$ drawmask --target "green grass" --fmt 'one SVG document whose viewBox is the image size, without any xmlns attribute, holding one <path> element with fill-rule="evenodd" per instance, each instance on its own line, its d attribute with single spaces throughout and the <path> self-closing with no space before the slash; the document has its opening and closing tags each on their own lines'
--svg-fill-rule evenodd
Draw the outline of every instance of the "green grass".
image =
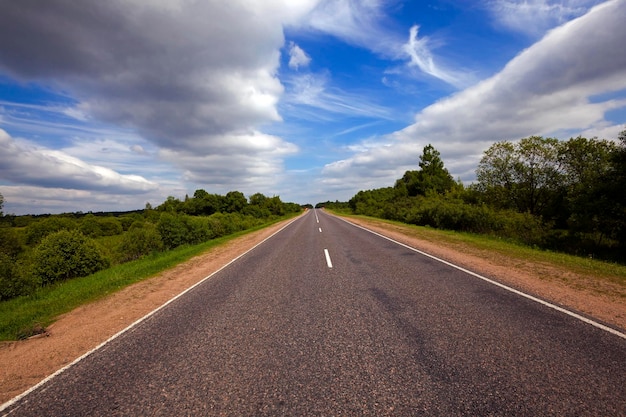
<svg viewBox="0 0 626 417">
<path fill-rule="evenodd" d="M 479 252 L 486 251 L 511 258 L 512 262 L 523 261 L 546 264 L 567 271 L 596 279 L 611 282 L 626 287 L 626 266 L 619 264 L 554 252 L 536 249 L 492 236 L 442 230 L 365 216 L 340 213 L 335 213 L 341 216 L 349 218 L 358 218 L 378 224 L 388 224 L 400 229 L 409 236 L 444 243 L 452 248 L 463 246 L 472 248 Z"/>
<path fill-rule="evenodd" d="M 127 263 L 114 266 L 86 277 L 72 279 L 39 289 L 34 294 L 0 302 L 0 340 L 12 340 L 21 339 L 39 333 L 59 316 L 70 311 L 79 306 L 96 300 L 120 290 L 129 285 L 149 278 L 224 243 L 251 232 L 262 229 L 285 218 L 200 244 L 191 246 L 184 246 Z"/>
</svg>

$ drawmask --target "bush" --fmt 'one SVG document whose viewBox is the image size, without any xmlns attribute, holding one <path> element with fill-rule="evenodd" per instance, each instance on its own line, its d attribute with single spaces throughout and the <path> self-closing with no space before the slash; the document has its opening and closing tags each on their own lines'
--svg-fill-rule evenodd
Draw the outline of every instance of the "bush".
<svg viewBox="0 0 626 417">
<path fill-rule="evenodd" d="M 119 259 L 123 262 L 131 261 L 152 253 L 162 251 L 164 246 L 159 233 L 154 225 L 150 223 L 143 225 L 134 223 L 131 227 L 129 231 L 124 234 L 122 241 L 118 249 L 120 255 Z"/>
<path fill-rule="evenodd" d="M 102 236 L 113 236 L 117 235 L 122 234 L 123 230 L 122 225 L 118 219 L 114 217 L 106 217 L 104 218 L 100 218 L 97 220 L 100 226 L 102 232 Z"/>
<path fill-rule="evenodd" d="M 16 297 L 21 295 L 25 295 L 32 291 L 33 287 L 33 283 L 21 277 L 19 270 L 14 260 L 4 254 L 0 253 L 0 301 Z"/>
<path fill-rule="evenodd" d="M 212 230 L 209 227 L 208 219 L 205 217 L 188 216 L 184 216 L 183 220 L 187 228 L 186 243 L 191 244 L 196 244 L 204 242 L 210 240 L 213 236 Z"/>
<path fill-rule="evenodd" d="M 181 216 L 168 213 L 162 213 L 157 224 L 157 229 L 161 237 L 161 239 L 166 249 L 172 249 L 184 244 L 187 242 L 187 234 L 188 232 L 186 224 L 182 220 Z"/>
<path fill-rule="evenodd" d="M 35 245 L 39 243 L 47 236 L 61 230 L 75 230 L 77 226 L 76 222 L 71 219 L 63 217 L 53 216 L 55 217 L 49 217 L 39 221 L 31 223 L 27 228 L 26 237 L 28 245 Z"/>
<path fill-rule="evenodd" d="M 10 258 L 14 258 L 24 250 L 21 245 L 16 231 L 12 228 L 4 227 L 0 227 L 0 253 L 5 255 Z"/>
<path fill-rule="evenodd" d="M 61 230 L 44 238 L 39 246 L 35 249 L 33 267 L 34 275 L 41 279 L 42 284 L 46 285 L 57 281 L 89 275 L 109 266 L 109 261 L 104 257 L 94 241 L 86 237 L 78 231 Z"/>
</svg>

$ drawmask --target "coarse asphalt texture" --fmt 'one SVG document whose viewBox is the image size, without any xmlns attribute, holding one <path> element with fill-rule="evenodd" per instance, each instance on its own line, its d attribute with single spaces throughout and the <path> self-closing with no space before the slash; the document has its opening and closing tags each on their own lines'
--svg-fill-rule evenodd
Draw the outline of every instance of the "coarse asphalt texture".
<svg viewBox="0 0 626 417">
<path fill-rule="evenodd" d="M 407 416 L 626 416 L 626 340 L 477 278 L 352 225 L 321 210 L 311 210 L 277 234 L 184 295 L 1 411 L 4 415 L 23 416 Z M 327 250 L 333 266 L 328 263 L 323 250 Z"/>
</svg>

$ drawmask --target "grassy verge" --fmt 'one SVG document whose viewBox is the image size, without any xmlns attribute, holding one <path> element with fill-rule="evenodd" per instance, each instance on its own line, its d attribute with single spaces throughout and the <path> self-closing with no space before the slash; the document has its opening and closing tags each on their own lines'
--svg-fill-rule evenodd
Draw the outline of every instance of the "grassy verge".
<svg viewBox="0 0 626 417">
<path fill-rule="evenodd" d="M 59 316 L 72 310 L 81 305 L 94 301 L 134 283 L 144 280 L 175 266 L 215 247 L 241 236 L 264 228 L 285 219 L 281 219 L 270 223 L 193 246 L 182 246 L 175 249 L 109 268 L 86 277 L 69 280 L 42 288 L 31 295 L 0 302 L 0 340 L 14 340 L 24 338 L 39 333 Z"/>
<path fill-rule="evenodd" d="M 626 291 L 626 266 L 618 264 L 549 251 L 540 250 L 517 244 L 491 236 L 441 230 L 364 216 L 336 212 L 335 214 L 348 218 L 360 219 L 369 223 L 383 227 L 390 228 L 411 237 L 444 244 L 448 247 L 466 252 L 470 251 L 474 255 L 486 257 L 490 254 L 494 254 L 511 259 L 511 266 L 521 261 L 547 265 L 569 272 L 597 280 L 604 281 L 619 285 Z"/>
</svg>

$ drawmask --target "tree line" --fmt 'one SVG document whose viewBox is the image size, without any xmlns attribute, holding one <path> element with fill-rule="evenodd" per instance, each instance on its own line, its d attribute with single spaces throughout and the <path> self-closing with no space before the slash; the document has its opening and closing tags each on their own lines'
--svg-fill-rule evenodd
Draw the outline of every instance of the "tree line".
<svg viewBox="0 0 626 417">
<path fill-rule="evenodd" d="M 595 138 L 589 139 L 580 136 L 566 141 L 538 136 L 527 137 L 517 141 L 502 141 L 495 143 L 484 152 L 476 170 L 476 181 L 468 186 L 454 180 L 445 167 L 439 152 L 431 145 L 425 146 L 419 161 L 419 169 L 408 171 L 392 186 L 370 190 L 360 191 L 347 202 L 327 202 L 320 205 L 361 214 L 430 227 L 492 235 L 540 248 L 626 263 L 626 130 L 620 133 L 616 141 Z"/>
<path fill-rule="evenodd" d="M 32 293 L 41 287 L 65 280 L 85 276 L 109 267 L 188 244 L 196 244 L 261 225 L 289 214 L 301 212 L 302 208 L 299 204 L 282 202 L 279 196 L 268 197 L 260 193 L 253 194 L 248 200 L 240 191 L 230 191 L 226 195 L 212 194 L 200 189 L 195 191 L 193 197 L 186 196 L 183 200 L 170 196 L 161 204 L 155 207 L 148 203 L 144 209 L 120 213 L 69 213 L 56 215 L 26 216 L 3 215 L 2 211 L 4 200 L 0 194 L 0 301 Z"/>
</svg>

